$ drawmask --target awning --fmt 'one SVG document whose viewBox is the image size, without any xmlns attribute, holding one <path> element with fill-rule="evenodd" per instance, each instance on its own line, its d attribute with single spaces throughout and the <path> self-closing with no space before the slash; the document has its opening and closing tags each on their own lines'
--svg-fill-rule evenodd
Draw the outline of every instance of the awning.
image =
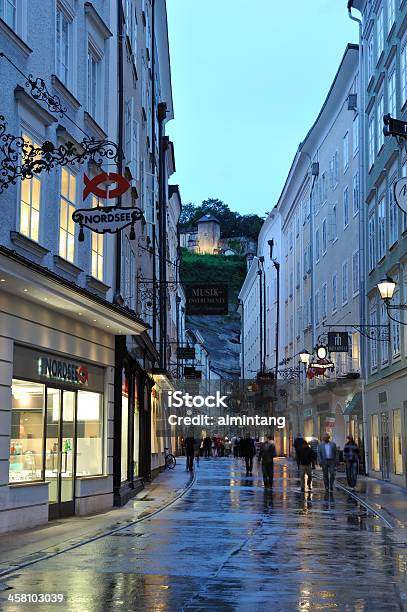
<svg viewBox="0 0 407 612">
<path fill-rule="evenodd" d="M 350 415 L 363 416 L 362 401 L 362 392 L 357 392 L 353 397 L 347 404 L 343 412 L 344 415 Z"/>
</svg>

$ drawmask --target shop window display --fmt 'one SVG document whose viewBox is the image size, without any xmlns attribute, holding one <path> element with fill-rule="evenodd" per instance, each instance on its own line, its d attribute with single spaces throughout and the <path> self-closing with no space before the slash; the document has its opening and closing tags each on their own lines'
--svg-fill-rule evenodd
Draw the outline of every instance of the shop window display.
<svg viewBox="0 0 407 612">
<path fill-rule="evenodd" d="M 122 396 L 122 413 L 121 436 L 121 481 L 124 482 L 128 479 L 128 411 L 129 407 L 128 388 L 128 380 L 123 371 Z"/>
<path fill-rule="evenodd" d="M 397 409 L 393 411 L 393 449 L 394 471 L 395 475 L 403 474 L 403 467 L 402 444 L 402 437 L 401 414 L 401 409 Z"/>
<path fill-rule="evenodd" d="M 103 406 L 101 394 L 84 391 L 78 391 L 77 398 L 77 465 L 76 476 L 99 475 L 103 473 L 103 467 L 102 463 L 103 453 Z"/>
<path fill-rule="evenodd" d="M 12 407 L 9 476 L 10 483 L 29 482 L 43 479 L 43 438 L 44 416 L 44 385 L 13 379 L 12 384 Z"/>
</svg>

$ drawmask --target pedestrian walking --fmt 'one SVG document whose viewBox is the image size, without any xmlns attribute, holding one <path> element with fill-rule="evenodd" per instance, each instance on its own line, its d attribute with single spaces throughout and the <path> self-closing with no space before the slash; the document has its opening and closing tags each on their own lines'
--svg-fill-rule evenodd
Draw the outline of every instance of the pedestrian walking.
<svg viewBox="0 0 407 612">
<path fill-rule="evenodd" d="M 300 473 L 301 491 L 304 492 L 305 490 L 305 476 L 307 476 L 307 486 L 310 491 L 312 487 L 312 466 L 314 459 L 314 454 L 310 445 L 305 440 L 304 443 L 299 450 L 298 453 L 300 469 Z"/>
<path fill-rule="evenodd" d="M 246 470 L 246 476 L 252 474 L 253 464 L 253 458 L 256 454 L 254 441 L 248 434 L 245 439 L 241 441 L 240 445 L 242 454 L 245 460 Z"/>
<path fill-rule="evenodd" d="M 349 487 L 354 488 L 356 485 L 358 472 L 359 460 L 360 452 L 359 454 L 359 449 L 352 436 L 347 436 L 347 441 L 344 447 L 343 451 L 344 459 L 346 467 L 346 472 L 347 480 Z"/>
<path fill-rule="evenodd" d="M 337 457 L 337 448 L 335 443 L 330 441 L 330 435 L 326 432 L 323 436 L 322 441 L 318 447 L 318 462 L 322 468 L 325 487 L 325 491 L 333 491 L 333 487 L 336 473 Z"/>
<path fill-rule="evenodd" d="M 305 439 L 303 438 L 301 433 L 298 433 L 297 437 L 294 440 L 294 441 L 293 445 L 295 450 L 296 456 L 296 461 L 298 470 L 300 469 L 300 465 L 298 456 L 298 452 L 300 448 L 301 448 L 305 441 Z"/>
<path fill-rule="evenodd" d="M 186 463 L 186 469 L 191 472 L 193 471 L 194 460 L 195 452 L 195 448 L 196 442 L 193 436 L 189 435 L 185 440 L 185 446 L 187 462 Z"/>
<path fill-rule="evenodd" d="M 272 437 L 268 436 L 266 441 L 260 449 L 258 459 L 262 466 L 262 470 L 264 485 L 265 488 L 273 488 L 274 468 L 274 459 L 277 455 L 275 445 Z"/>
<path fill-rule="evenodd" d="M 313 454 L 312 470 L 313 469 L 315 469 L 317 461 L 318 452 L 318 448 L 319 442 L 317 437 L 313 434 L 312 435 L 309 444 L 312 450 Z"/>
<path fill-rule="evenodd" d="M 211 451 L 212 441 L 210 437 L 208 436 L 206 436 L 203 441 L 204 455 L 204 457 L 209 458 L 211 455 Z"/>
</svg>

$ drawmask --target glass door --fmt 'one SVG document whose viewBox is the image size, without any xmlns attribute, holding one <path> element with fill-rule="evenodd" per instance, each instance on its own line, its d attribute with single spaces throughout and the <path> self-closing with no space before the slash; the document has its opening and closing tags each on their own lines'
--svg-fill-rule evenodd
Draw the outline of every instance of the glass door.
<svg viewBox="0 0 407 612">
<path fill-rule="evenodd" d="M 56 518 L 74 515 L 75 442 L 75 421 L 76 393 L 72 391 L 66 391 L 48 387 L 47 392 L 46 450 L 46 467 L 45 476 L 49 483 L 49 518 Z"/>
</svg>

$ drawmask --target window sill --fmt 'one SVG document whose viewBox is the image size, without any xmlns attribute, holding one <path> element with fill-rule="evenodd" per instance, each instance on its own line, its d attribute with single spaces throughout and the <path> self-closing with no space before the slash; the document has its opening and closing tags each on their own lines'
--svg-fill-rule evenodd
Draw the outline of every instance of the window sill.
<svg viewBox="0 0 407 612">
<path fill-rule="evenodd" d="M 95 133 L 99 140 L 105 140 L 107 139 L 107 135 L 106 133 L 98 122 L 93 117 L 88 111 L 84 111 L 84 121 L 86 126 Z"/>
<path fill-rule="evenodd" d="M 111 287 L 107 285 L 101 281 L 93 277 L 94 276 L 87 275 L 86 277 L 87 285 L 88 287 L 101 293 L 105 295 L 110 288 Z"/>
<path fill-rule="evenodd" d="M 82 269 L 62 257 L 58 255 L 54 255 L 53 260 L 54 258 L 54 265 L 65 272 L 76 278 L 82 271 Z"/>
<path fill-rule="evenodd" d="M 394 242 L 389 246 L 389 250 L 390 252 L 397 248 L 398 244 L 398 240 L 394 240 L 396 241 Z"/>
<path fill-rule="evenodd" d="M 10 483 L 9 481 L 8 486 L 11 488 L 16 488 L 28 486 L 48 485 L 49 483 L 48 481 L 44 480 L 37 480 L 33 481 L 26 481 Z"/>
<path fill-rule="evenodd" d="M 59 79 L 57 75 L 52 74 L 51 78 L 52 86 L 67 100 L 74 110 L 78 110 L 81 106 L 80 102 L 77 99 L 70 91 L 66 85 Z"/>
<path fill-rule="evenodd" d="M 25 42 L 4 20 L 0 18 L 0 32 L 6 35 L 19 50 L 28 57 L 32 52 L 32 50 Z"/>
<path fill-rule="evenodd" d="M 10 233 L 10 237 L 13 243 L 17 246 L 27 251 L 36 256 L 41 258 L 50 252 L 50 251 L 35 241 L 27 237 L 19 232 L 11 231 Z"/>
</svg>

